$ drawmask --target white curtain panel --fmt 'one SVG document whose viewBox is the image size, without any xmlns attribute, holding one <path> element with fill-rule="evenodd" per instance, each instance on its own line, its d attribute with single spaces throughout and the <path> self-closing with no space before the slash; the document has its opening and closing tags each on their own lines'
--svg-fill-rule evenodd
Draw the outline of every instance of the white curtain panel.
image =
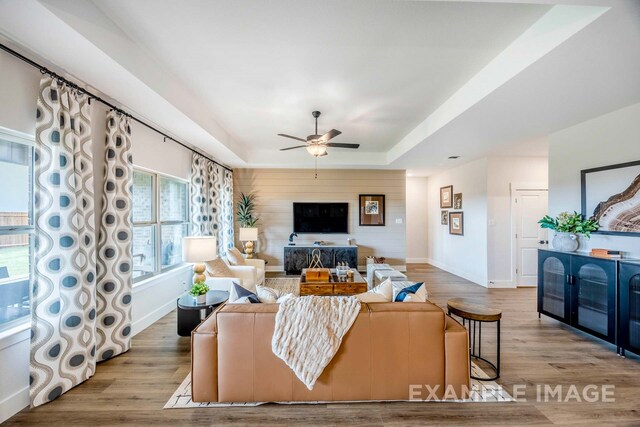
<svg viewBox="0 0 640 427">
<path fill-rule="evenodd" d="M 218 252 L 220 256 L 224 255 L 227 249 L 233 246 L 233 177 L 232 172 L 196 153 L 193 153 L 191 175 L 191 235 L 200 236 L 216 236 Z"/>
<path fill-rule="evenodd" d="M 110 111 L 107 115 L 105 155 L 104 182 L 102 198 L 102 209 L 99 234 L 97 265 L 97 344 L 96 357 L 98 362 L 103 361 L 129 350 L 131 343 L 132 258 L 132 223 L 131 219 L 132 209 L 132 177 L 131 130 L 129 118 L 115 111 Z"/>
<path fill-rule="evenodd" d="M 38 97 L 34 165 L 34 216 L 35 220 L 34 253 L 34 269 L 32 277 L 32 319 L 30 373 L 30 397 L 32 406 L 38 406 L 54 399 L 73 387 L 91 377 L 95 371 L 95 342 L 96 303 L 95 299 L 96 267 L 91 127 L 91 108 L 87 97 L 47 76 L 43 76 Z"/>
</svg>

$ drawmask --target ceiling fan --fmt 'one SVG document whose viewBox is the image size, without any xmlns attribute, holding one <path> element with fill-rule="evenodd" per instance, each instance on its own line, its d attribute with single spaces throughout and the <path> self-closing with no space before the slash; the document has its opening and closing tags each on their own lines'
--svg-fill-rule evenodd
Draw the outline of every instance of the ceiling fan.
<svg viewBox="0 0 640 427">
<path fill-rule="evenodd" d="M 285 134 L 277 134 L 280 136 L 297 140 L 306 143 L 303 145 L 295 146 L 281 149 L 280 151 L 285 151 L 300 148 L 306 148 L 309 153 L 315 157 L 321 157 L 327 155 L 327 148 L 331 147 L 336 148 L 358 149 L 360 144 L 342 143 L 330 143 L 329 141 L 333 138 L 341 134 L 341 132 L 335 129 L 333 129 L 323 135 L 318 135 L 318 118 L 322 112 L 313 110 L 312 115 L 315 119 L 315 134 L 307 136 L 306 140 L 301 138 Z"/>
</svg>

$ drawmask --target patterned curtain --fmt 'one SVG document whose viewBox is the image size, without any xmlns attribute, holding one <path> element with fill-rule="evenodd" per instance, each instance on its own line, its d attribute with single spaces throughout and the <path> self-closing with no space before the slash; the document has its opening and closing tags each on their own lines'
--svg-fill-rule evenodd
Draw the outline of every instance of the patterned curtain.
<svg viewBox="0 0 640 427">
<path fill-rule="evenodd" d="M 132 250 L 131 193 L 132 180 L 131 131 L 129 118 L 114 111 L 110 111 L 107 116 L 107 130 L 105 154 L 104 185 L 102 199 L 102 213 L 99 233 L 97 275 L 97 361 L 100 362 L 127 351 L 130 347 L 131 337 Z"/>
<path fill-rule="evenodd" d="M 197 236 L 216 236 L 218 252 L 220 256 L 224 255 L 227 249 L 234 245 L 233 226 L 233 176 L 231 172 L 198 154 L 193 152 L 191 175 L 191 234 Z"/>
<path fill-rule="evenodd" d="M 90 106 L 87 98 L 47 76 L 43 76 L 37 101 L 34 190 L 35 194 L 34 208 L 35 224 L 34 249 L 34 270 L 32 280 L 32 320 L 30 374 L 30 396 L 32 406 L 38 406 L 54 399 L 73 387 L 91 377 L 95 371 L 95 321 L 96 317 L 95 288 L 96 268 Z"/>
</svg>

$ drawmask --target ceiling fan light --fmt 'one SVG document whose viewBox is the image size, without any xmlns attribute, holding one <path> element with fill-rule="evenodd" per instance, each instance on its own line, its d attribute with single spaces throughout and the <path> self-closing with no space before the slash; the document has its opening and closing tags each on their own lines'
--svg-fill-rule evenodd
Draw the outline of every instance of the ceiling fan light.
<svg viewBox="0 0 640 427">
<path fill-rule="evenodd" d="M 325 145 L 321 144 L 311 144 L 306 147 L 306 148 L 309 154 L 313 155 L 314 157 L 318 157 L 323 156 L 327 154 L 327 148 Z"/>
</svg>

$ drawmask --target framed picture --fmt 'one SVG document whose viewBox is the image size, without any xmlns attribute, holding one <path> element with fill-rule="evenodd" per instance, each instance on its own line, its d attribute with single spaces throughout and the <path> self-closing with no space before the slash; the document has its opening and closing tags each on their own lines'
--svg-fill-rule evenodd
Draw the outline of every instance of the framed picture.
<svg viewBox="0 0 640 427">
<path fill-rule="evenodd" d="M 444 210 L 442 210 L 441 213 L 441 225 L 448 225 L 448 211 Z"/>
<path fill-rule="evenodd" d="M 452 208 L 453 206 L 453 186 L 449 186 L 441 187 L 440 190 L 440 207 L 441 209 Z"/>
<path fill-rule="evenodd" d="M 449 212 L 449 233 L 452 235 L 458 235 L 462 236 L 464 233 L 463 212 Z"/>
<path fill-rule="evenodd" d="M 385 195 L 359 195 L 359 226 L 385 226 Z"/>
<path fill-rule="evenodd" d="M 599 222 L 600 228 L 596 233 L 613 235 L 640 236 L 640 161 L 631 162 L 601 167 L 581 171 L 581 210 L 585 218 L 593 218 Z"/>
<path fill-rule="evenodd" d="M 453 196 L 453 209 L 460 210 L 462 209 L 462 193 L 455 193 Z"/>
</svg>

